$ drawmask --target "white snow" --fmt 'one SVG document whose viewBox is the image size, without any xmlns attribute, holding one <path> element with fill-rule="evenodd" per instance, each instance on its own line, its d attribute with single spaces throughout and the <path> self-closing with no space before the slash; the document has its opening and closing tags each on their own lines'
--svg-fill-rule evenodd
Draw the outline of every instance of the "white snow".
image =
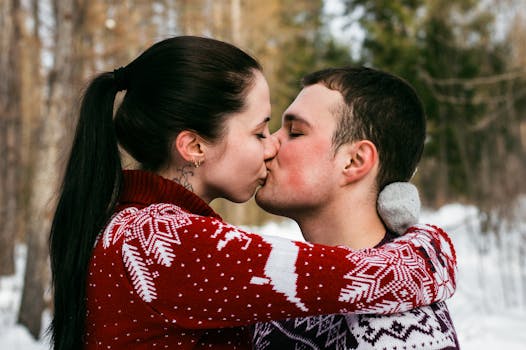
<svg viewBox="0 0 526 350">
<path fill-rule="evenodd" d="M 45 329 L 42 330 L 40 340 L 36 342 L 25 327 L 16 324 L 18 311 L 20 304 L 23 281 L 23 272 L 25 267 L 26 247 L 23 245 L 18 245 L 15 252 L 16 256 L 16 275 L 0 277 L 0 349 L 5 350 L 40 350 L 49 349 L 47 339 L 45 335 Z M 49 325 L 50 319 L 48 312 L 46 312 L 41 316 L 46 327 Z"/>
<path fill-rule="evenodd" d="M 444 207 L 437 211 L 424 211 L 420 222 L 432 223 L 442 227 L 449 233 L 456 247 L 459 270 L 457 292 L 448 303 L 462 349 L 467 350 L 496 349 L 518 350 L 526 349 L 526 287 L 520 281 L 526 281 L 525 268 L 520 269 L 519 261 L 520 229 L 525 234 L 525 223 L 521 222 L 503 234 L 498 250 L 496 238 L 491 235 L 484 238 L 478 231 L 478 210 L 474 207 L 452 204 Z M 17 247 L 16 275 L 0 278 L 0 350 L 41 350 L 48 349 L 48 343 L 45 337 L 36 342 L 24 327 L 16 324 L 16 315 L 19 307 L 23 278 L 22 274 L 26 252 L 23 245 Z M 261 227 L 249 229 L 263 234 L 284 236 L 295 239 L 302 239 L 296 224 L 289 221 L 280 223 L 269 223 Z M 49 315 L 43 314 L 44 326 L 49 325 Z M 485 252 L 480 255 L 477 251 Z"/>
</svg>

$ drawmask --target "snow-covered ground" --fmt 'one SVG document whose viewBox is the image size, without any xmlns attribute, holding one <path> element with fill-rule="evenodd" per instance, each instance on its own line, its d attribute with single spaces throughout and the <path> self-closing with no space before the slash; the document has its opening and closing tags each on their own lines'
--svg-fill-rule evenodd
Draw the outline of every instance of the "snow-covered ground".
<svg viewBox="0 0 526 350">
<path fill-rule="evenodd" d="M 49 349 L 48 343 L 44 335 L 45 329 L 42 332 L 40 341 L 35 341 L 26 328 L 16 324 L 17 318 L 17 314 L 20 304 L 23 281 L 23 273 L 25 265 L 26 247 L 21 245 L 16 248 L 16 271 L 15 275 L 6 277 L 0 277 L 0 350 L 42 350 Z M 43 321 L 47 327 L 50 318 L 47 312 L 43 316 Z"/>
<path fill-rule="evenodd" d="M 477 252 L 477 246 L 481 247 L 481 235 L 478 231 L 477 208 L 458 205 L 449 205 L 436 212 L 424 213 L 421 221 L 440 225 L 446 229 L 455 244 L 459 269 L 457 291 L 448 304 L 459 338 L 461 348 L 465 350 L 486 349 L 493 349 L 522 350 L 526 348 L 526 306 L 521 296 L 525 295 L 524 286 L 520 286 L 521 277 L 519 272 L 517 259 L 518 253 L 519 232 L 515 230 L 506 232 L 505 239 L 508 243 L 504 252 L 508 256 L 510 284 L 506 285 L 509 290 L 505 292 L 501 276 L 503 271 L 499 267 L 503 255 L 499 255 L 491 236 L 484 241 L 492 242 L 483 259 Z M 522 226 L 522 233 L 526 233 L 526 227 Z M 511 298 L 511 302 L 506 301 Z"/>
<path fill-rule="evenodd" d="M 486 248 L 486 253 L 483 258 L 476 251 L 482 247 L 480 235 L 477 231 L 477 208 L 458 205 L 448 205 L 436 212 L 426 212 L 422 214 L 421 222 L 437 224 L 448 231 L 455 244 L 457 252 L 459 271 L 457 292 L 449 302 L 450 309 L 459 337 L 462 349 L 467 350 L 495 349 L 520 350 L 526 349 L 526 304 L 524 286 L 520 284 L 521 278 L 518 261 L 519 257 L 517 228 L 505 234 L 502 245 L 507 248 L 502 255 L 495 249 L 491 237 L 485 240 L 490 243 Z M 16 313 L 19 307 L 25 250 L 21 245 L 17 250 L 17 273 L 13 276 L 0 278 L 0 350 L 40 350 L 49 349 L 45 337 L 39 341 L 34 341 L 25 328 L 16 325 Z M 264 234 L 279 235 L 297 239 L 301 238 L 297 226 L 289 221 L 281 223 L 270 223 L 262 227 L 251 230 Z M 508 274 L 503 278 L 501 265 L 507 263 Z M 49 325 L 49 315 L 43 315 L 44 324 Z M 526 228 L 521 226 L 523 233 Z"/>
</svg>

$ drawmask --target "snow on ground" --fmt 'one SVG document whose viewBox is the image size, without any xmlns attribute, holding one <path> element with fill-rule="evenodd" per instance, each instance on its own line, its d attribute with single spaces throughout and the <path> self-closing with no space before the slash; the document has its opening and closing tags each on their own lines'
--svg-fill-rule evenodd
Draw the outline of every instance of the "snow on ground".
<svg viewBox="0 0 526 350">
<path fill-rule="evenodd" d="M 49 349 L 43 333 L 40 341 L 35 341 L 26 328 L 16 324 L 17 314 L 20 304 L 23 281 L 23 273 L 25 264 L 26 246 L 18 245 L 16 251 L 16 272 L 14 276 L 0 277 L 0 350 L 42 350 Z M 46 325 L 50 322 L 45 320 L 50 318 L 43 315 Z"/>
<path fill-rule="evenodd" d="M 498 267 L 502 261 L 493 248 L 482 260 L 476 249 L 480 241 L 477 229 L 477 208 L 453 204 L 434 212 L 423 212 L 421 222 L 437 224 L 449 232 L 457 250 L 459 271 L 457 292 L 448 303 L 459 338 L 462 350 L 479 350 L 500 348 L 510 350 L 522 350 L 526 348 L 526 305 L 520 298 L 521 292 L 509 303 L 504 302 L 505 296 Z M 25 246 L 18 246 L 17 251 L 17 271 L 15 275 L 0 278 L 0 350 L 41 350 L 48 349 L 47 340 L 34 341 L 26 329 L 16 324 L 16 313 L 19 307 L 25 251 Z M 302 239 L 299 230 L 294 223 L 287 221 L 280 223 L 270 223 L 258 228 L 251 228 L 251 230 L 263 234 L 284 236 L 293 239 Z M 519 292 L 526 286 L 520 286 L 519 268 L 513 264 L 517 261 L 512 259 L 509 284 Z M 506 236 L 513 247 L 513 239 L 519 235 L 513 232 Z M 49 325 L 49 316 L 43 315 L 45 326 Z"/>
<path fill-rule="evenodd" d="M 490 249 L 483 259 L 476 253 L 477 245 L 480 245 L 480 234 L 477 230 L 477 208 L 458 205 L 449 205 L 436 212 L 423 214 L 423 222 L 435 223 L 445 228 L 450 234 L 456 248 L 459 271 L 458 279 L 457 292 L 448 303 L 453 321 L 457 330 L 462 348 L 466 350 L 477 349 L 498 349 L 516 350 L 526 348 L 526 310 L 525 305 L 515 299 L 514 305 L 506 305 L 499 266 L 501 262 L 495 249 Z M 512 263 L 514 269 L 512 277 L 516 299 L 520 299 L 520 289 L 517 285 L 520 281 L 518 265 Z M 512 231 L 507 233 L 507 238 L 511 240 L 519 237 L 518 232 Z M 511 258 L 513 252 L 508 252 Z"/>
</svg>

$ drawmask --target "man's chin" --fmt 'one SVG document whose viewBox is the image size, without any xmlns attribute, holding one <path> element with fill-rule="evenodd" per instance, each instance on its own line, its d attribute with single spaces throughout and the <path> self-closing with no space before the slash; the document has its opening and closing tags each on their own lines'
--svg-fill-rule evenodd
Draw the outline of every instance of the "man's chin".
<svg viewBox="0 0 526 350">
<path fill-rule="evenodd" d="M 258 206 L 262 209 L 272 214 L 281 215 L 279 209 L 277 208 L 275 199 L 268 195 L 268 191 L 266 191 L 265 186 L 263 186 L 258 189 L 255 195 L 255 201 Z"/>
<path fill-rule="evenodd" d="M 264 186 L 262 186 L 257 189 L 254 197 L 256 202 L 259 205 L 257 206 L 261 206 L 260 202 L 265 202 L 265 190 Z"/>
</svg>

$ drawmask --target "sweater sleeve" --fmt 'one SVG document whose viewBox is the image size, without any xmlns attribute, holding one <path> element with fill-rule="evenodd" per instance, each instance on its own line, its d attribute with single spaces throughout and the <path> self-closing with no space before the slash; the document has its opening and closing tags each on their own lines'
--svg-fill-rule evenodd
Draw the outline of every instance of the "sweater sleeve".
<svg viewBox="0 0 526 350">
<path fill-rule="evenodd" d="M 218 219 L 189 214 L 174 205 L 159 204 L 137 211 L 117 214 L 103 234 L 103 244 L 109 244 L 120 235 L 124 236 L 122 255 L 128 278 L 136 294 L 168 323 L 187 328 L 218 328 L 243 325 L 256 322 L 321 314 L 352 312 L 388 314 L 400 312 L 447 299 L 454 293 L 456 278 L 456 257 L 451 241 L 444 231 L 434 226 L 422 225 L 410 227 L 406 234 L 378 248 L 358 250 L 291 241 L 286 239 L 249 233 Z"/>
</svg>

